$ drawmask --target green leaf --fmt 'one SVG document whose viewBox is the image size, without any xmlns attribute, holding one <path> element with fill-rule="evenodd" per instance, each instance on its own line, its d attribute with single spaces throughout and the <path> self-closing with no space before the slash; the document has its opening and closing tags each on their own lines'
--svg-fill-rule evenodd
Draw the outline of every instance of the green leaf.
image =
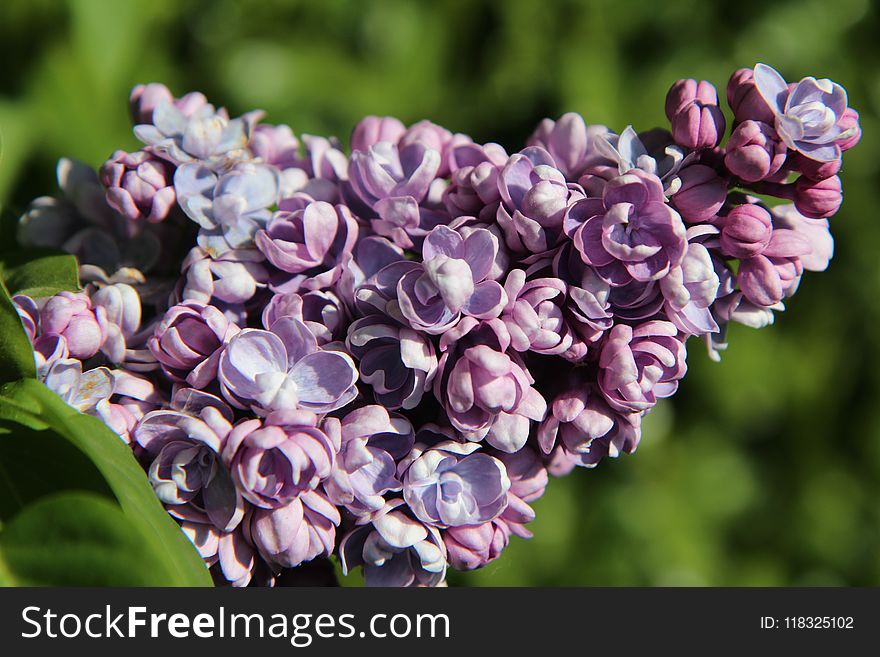
<svg viewBox="0 0 880 657">
<path fill-rule="evenodd" d="M 50 296 L 64 290 L 73 291 L 79 289 L 78 269 L 74 256 L 46 251 L 29 249 L 3 254 L 0 269 L 4 282 L 11 295 L 22 294 L 32 297 Z"/>
<path fill-rule="evenodd" d="M 51 494 L 71 490 L 87 490 L 103 496 L 114 502 L 116 498 L 100 472 L 84 454 L 61 435 L 50 429 L 38 431 L 14 422 L 0 420 L 0 521 L 7 521 L 24 509 L 26 505 Z"/>
<path fill-rule="evenodd" d="M 0 283 L 0 384 L 19 379 L 35 379 L 36 371 L 32 346 L 25 332 L 17 311 L 3 285 Z"/>
<path fill-rule="evenodd" d="M 34 380 L 23 380 L 4 385 L 0 393 L 26 409 L 39 407 L 39 417 L 84 454 L 94 465 L 106 481 L 129 520 L 138 527 L 145 540 L 156 553 L 165 555 L 176 584 L 187 586 L 212 586 L 211 578 L 193 545 L 169 516 L 156 497 L 144 473 L 130 450 L 113 431 L 97 418 L 79 413 L 42 384 Z"/>
<path fill-rule="evenodd" d="M 20 586 L 168 586 L 181 583 L 168 556 L 159 549 L 141 525 L 123 513 L 117 505 L 98 495 L 86 492 L 65 492 L 41 499 L 28 506 L 5 526 L 0 534 L 0 581 Z"/>
</svg>

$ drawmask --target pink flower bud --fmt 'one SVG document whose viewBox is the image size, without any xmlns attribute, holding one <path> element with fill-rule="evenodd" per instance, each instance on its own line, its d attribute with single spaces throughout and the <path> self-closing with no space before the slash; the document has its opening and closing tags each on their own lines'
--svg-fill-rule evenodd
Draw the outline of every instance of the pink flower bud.
<svg viewBox="0 0 880 657">
<path fill-rule="evenodd" d="M 734 72 L 729 80 L 727 87 L 727 100 L 734 114 L 736 123 L 748 120 L 759 121 L 770 125 L 774 124 L 775 118 L 772 110 L 767 104 L 758 91 L 754 82 L 754 73 L 752 69 L 743 68 Z"/>
<path fill-rule="evenodd" d="M 718 105 L 717 91 L 710 82 L 691 79 L 682 79 L 673 84 L 666 97 L 666 114 L 672 124 L 672 133 L 676 142 L 688 148 L 697 149 L 712 148 L 718 144 L 725 131 L 725 119 Z"/>
<path fill-rule="evenodd" d="M 756 182 L 777 173 L 786 160 L 787 147 L 779 139 L 774 128 L 766 123 L 748 120 L 737 125 L 728 142 L 724 162 L 729 171 L 746 182 Z"/>
<path fill-rule="evenodd" d="M 760 254 L 769 244 L 773 232 L 771 216 L 768 211 L 756 204 L 742 204 L 730 211 L 723 221 L 720 243 L 724 254 L 734 258 L 743 259 Z"/>
<path fill-rule="evenodd" d="M 803 215 L 810 218 L 819 218 L 828 217 L 836 213 L 839 209 L 843 201 L 841 182 L 839 177 L 835 175 L 820 181 L 814 181 L 805 176 L 801 176 L 795 183 L 794 203 L 798 211 Z"/>
<path fill-rule="evenodd" d="M 727 198 L 727 184 L 709 167 L 704 165 L 697 164 L 684 167 L 680 172 L 681 186 L 679 190 L 672 198 L 672 202 L 686 221 L 693 223 L 698 223 L 707 221 L 714 217 L 721 208 Z"/>
</svg>

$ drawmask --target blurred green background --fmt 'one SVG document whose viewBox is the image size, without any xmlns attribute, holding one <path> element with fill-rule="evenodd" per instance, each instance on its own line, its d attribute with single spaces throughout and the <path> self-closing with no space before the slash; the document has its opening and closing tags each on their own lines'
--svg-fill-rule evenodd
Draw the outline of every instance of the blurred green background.
<svg viewBox="0 0 880 657">
<path fill-rule="evenodd" d="M 127 116 L 127 93 L 135 82 L 163 81 L 178 95 L 197 88 L 234 114 L 256 107 L 268 110 L 268 122 L 287 123 L 297 132 L 346 136 L 363 114 L 395 114 L 408 123 L 426 117 L 482 141 L 495 140 L 515 151 L 541 118 L 573 110 L 619 131 L 631 122 L 638 130 L 664 124 L 663 103 L 668 86 L 678 77 L 708 78 L 722 91 L 732 70 L 764 60 L 792 80 L 807 75 L 832 78 L 844 85 L 862 118 L 863 142 L 846 157 L 844 209 L 832 220 L 838 250 L 828 273 L 806 275 L 799 292 L 774 326 L 759 332 L 735 326 L 722 364 L 711 363 L 699 343 L 690 343 L 690 372 L 677 396 L 648 416 L 639 452 L 553 482 L 535 505 L 534 540 L 515 540 L 499 561 L 480 571 L 449 576 L 453 585 L 880 585 L 880 358 L 880 229 L 877 161 L 880 106 L 880 7 L 867 0 L 710 3 L 700 0 L 666 3 L 614 0 L 535 2 L 529 0 L 421 2 L 324 0 L 320 2 L 258 1 L 7 0 L 0 4 L 0 202 L 4 213 L 18 216 L 32 197 L 55 191 L 54 162 L 68 155 L 98 166 L 115 148 L 136 149 Z"/>
</svg>

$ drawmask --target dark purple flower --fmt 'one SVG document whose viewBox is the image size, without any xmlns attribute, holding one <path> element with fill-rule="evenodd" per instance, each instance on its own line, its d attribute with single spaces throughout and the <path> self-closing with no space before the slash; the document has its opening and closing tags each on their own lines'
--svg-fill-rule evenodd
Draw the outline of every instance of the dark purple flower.
<svg viewBox="0 0 880 657">
<path fill-rule="evenodd" d="M 666 202 L 661 181 L 655 176 L 635 169 L 629 173 L 611 180 L 606 186 L 602 198 L 588 198 L 576 202 L 568 210 L 565 221 L 566 230 L 585 263 L 593 266 L 600 277 L 612 285 L 623 285 L 633 280 L 642 282 L 660 279 L 681 263 L 687 248 L 686 230 L 680 216 Z"/>
<path fill-rule="evenodd" d="M 755 85 L 753 69 L 742 68 L 734 72 L 729 79 L 726 90 L 727 99 L 735 117 L 735 123 L 751 120 L 773 125 L 774 121 L 774 113 L 762 96 Z"/>
<path fill-rule="evenodd" d="M 157 496 L 165 504 L 174 506 L 187 504 L 205 516 L 206 520 L 222 531 L 229 531 L 238 525 L 244 515 L 244 506 L 232 479 L 220 460 L 220 453 L 232 427 L 232 412 L 222 401 L 206 393 L 189 389 L 180 389 L 175 395 L 170 409 L 148 412 L 139 422 L 133 432 L 133 438 L 143 449 L 150 460 L 149 477 Z"/>
<path fill-rule="evenodd" d="M 752 203 L 746 203 L 734 207 L 726 216 L 722 218 L 720 242 L 721 249 L 724 254 L 733 258 L 744 259 L 760 254 L 769 244 L 773 231 L 772 219 L 770 213 L 762 206 Z"/>
<path fill-rule="evenodd" d="M 842 186 L 840 178 L 836 175 L 819 181 L 814 181 L 804 176 L 799 177 L 794 186 L 794 203 L 798 211 L 804 216 L 816 219 L 830 217 L 838 211 L 843 201 Z"/>
<path fill-rule="evenodd" d="M 437 529 L 423 524 L 407 515 L 400 507 L 404 504 L 403 500 L 394 500 L 369 519 L 368 523 L 355 528 L 342 539 L 339 550 L 344 575 L 362 564 L 364 571 L 364 579 L 367 586 L 407 587 L 412 586 L 436 587 L 444 581 L 447 564 L 445 547 Z"/>
<path fill-rule="evenodd" d="M 349 326 L 346 344 L 352 354 L 359 362 L 360 379 L 372 387 L 376 401 L 390 410 L 415 408 L 421 400 L 424 393 L 429 390 L 437 370 L 438 362 L 433 345 L 424 335 L 377 315 L 371 315 L 356 321 Z"/>
<path fill-rule="evenodd" d="M 682 185 L 671 198 L 672 203 L 684 219 L 690 223 L 699 223 L 709 221 L 716 215 L 723 205 L 727 197 L 727 183 L 710 167 L 700 164 L 692 164 L 682 168 L 678 174 Z"/>
</svg>

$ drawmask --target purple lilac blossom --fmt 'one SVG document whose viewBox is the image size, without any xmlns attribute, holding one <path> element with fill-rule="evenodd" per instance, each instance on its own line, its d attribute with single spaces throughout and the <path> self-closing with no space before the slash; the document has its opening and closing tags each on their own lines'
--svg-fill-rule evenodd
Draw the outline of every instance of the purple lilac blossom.
<svg viewBox="0 0 880 657">
<path fill-rule="evenodd" d="M 265 415 L 275 410 L 310 410 L 316 412 L 327 412 L 346 406 L 356 395 L 357 368 L 351 358 L 345 353 L 320 349 L 314 336 L 302 322 L 291 317 L 282 317 L 273 324 L 270 331 L 255 329 L 244 329 L 230 340 L 221 354 L 218 369 L 218 377 L 224 396 L 237 408 L 249 407 L 260 415 Z"/>
<path fill-rule="evenodd" d="M 336 554 L 345 572 L 362 565 L 367 585 L 442 586 L 447 566 L 471 570 L 498 558 L 513 536 L 525 538 L 548 479 L 637 449 L 643 416 L 662 398 L 673 395 L 686 371 L 686 340 L 701 336 L 713 360 L 726 348 L 730 322 L 758 328 L 772 324 L 808 272 L 826 270 L 835 248 L 828 220 L 842 204 L 841 155 L 861 140 L 859 118 L 839 84 L 809 77 L 791 85 L 761 63 L 731 76 L 726 93 L 734 118 L 729 140 L 715 87 L 707 81 L 679 79 L 666 96 L 667 129 L 613 131 L 573 113 L 541 121 L 522 149 L 512 153 L 425 120 L 408 126 L 393 117 L 366 117 L 353 131 L 350 157 L 337 139 L 296 133 L 286 125 L 258 124 L 261 111 L 233 119 L 198 92 L 176 98 L 161 84 L 138 85 L 129 98 L 136 134 L 146 145 L 136 152 L 115 151 L 98 173 L 67 158 L 56 169 L 61 196 L 36 198 L 19 222 L 19 241 L 75 254 L 84 291 L 12 300 L 33 351 L 38 378 L 74 409 L 98 417 L 132 447 L 162 503 L 200 553 L 216 582 L 235 586 L 284 584 L 284 570 Z"/>
</svg>

